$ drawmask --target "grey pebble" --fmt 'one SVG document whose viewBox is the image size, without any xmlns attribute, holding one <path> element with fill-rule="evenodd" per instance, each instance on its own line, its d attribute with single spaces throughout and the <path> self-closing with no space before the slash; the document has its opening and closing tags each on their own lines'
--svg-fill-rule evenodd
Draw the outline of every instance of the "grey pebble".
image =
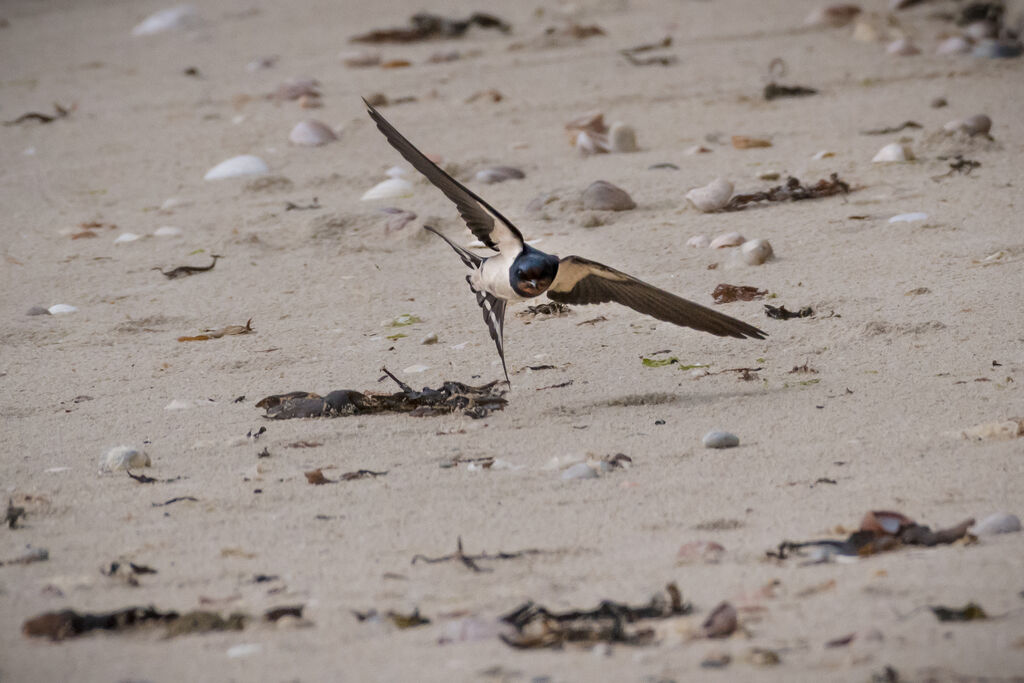
<svg viewBox="0 0 1024 683">
<path fill-rule="evenodd" d="M 512 179 L 521 179 L 525 178 L 524 172 L 517 168 L 506 166 L 499 166 L 484 169 L 476 173 L 475 177 L 477 181 L 489 184 L 499 183 Z"/>
<path fill-rule="evenodd" d="M 1022 47 L 1021 43 L 1015 41 L 999 40 L 985 40 L 976 45 L 972 53 L 974 57 L 997 58 L 1012 58 L 1019 57 L 1022 53 Z"/>
<path fill-rule="evenodd" d="M 581 462 L 573 465 L 564 470 L 561 475 L 561 479 L 565 480 L 580 479 L 587 479 L 598 478 L 599 475 L 597 471 L 586 463 Z"/>
<path fill-rule="evenodd" d="M 30 316 L 47 315 L 52 315 L 47 308 L 39 306 L 32 306 L 27 311 L 26 315 Z"/>
<path fill-rule="evenodd" d="M 723 431 L 711 431 L 706 434 L 701 441 L 706 448 L 729 448 L 739 446 L 739 438 L 735 435 L 731 433 Z"/>
<path fill-rule="evenodd" d="M 970 529 L 970 533 L 979 536 L 992 535 L 1017 532 L 1021 531 L 1022 527 L 1020 519 L 1015 515 L 1008 513 L 995 513 L 986 517 L 977 523 Z"/>
<path fill-rule="evenodd" d="M 605 181 L 598 180 L 591 184 L 583 193 L 583 208 L 590 210 L 600 210 L 621 211 L 633 209 L 637 206 L 626 191 Z"/>
</svg>

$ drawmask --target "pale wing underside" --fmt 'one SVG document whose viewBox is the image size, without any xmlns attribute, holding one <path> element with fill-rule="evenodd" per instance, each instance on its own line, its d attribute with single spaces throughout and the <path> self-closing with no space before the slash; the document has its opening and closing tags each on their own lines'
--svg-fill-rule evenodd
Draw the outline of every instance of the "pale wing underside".
<svg viewBox="0 0 1024 683">
<path fill-rule="evenodd" d="M 764 339 L 766 333 L 748 324 L 667 292 L 605 265 L 576 256 L 569 256 L 561 259 L 556 277 L 547 291 L 548 297 L 555 301 L 568 304 L 588 304 L 615 302 L 660 320 L 721 336 Z"/>
<path fill-rule="evenodd" d="M 455 203 L 461 216 L 474 236 L 487 246 L 496 251 L 511 247 L 521 249 L 523 244 L 522 233 L 485 201 L 457 181 L 431 161 L 400 133 L 373 107 L 364 100 L 369 114 L 388 141 L 410 164 Z"/>
</svg>

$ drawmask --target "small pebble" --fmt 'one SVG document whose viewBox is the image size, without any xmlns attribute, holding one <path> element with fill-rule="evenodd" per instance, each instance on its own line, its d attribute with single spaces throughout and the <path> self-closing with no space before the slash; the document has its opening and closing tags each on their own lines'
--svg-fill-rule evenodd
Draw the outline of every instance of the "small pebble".
<svg viewBox="0 0 1024 683">
<path fill-rule="evenodd" d="M 134 233 L 127 232 L 121 234 L 114 240 L 114 244 L 120 244 L 132 242 L 136 241 L 141 238 L 139 235 Z"/>
<path fill-rule="evenodd" d="M 415 364 L 404 369 L 403 372 L 409 374 L 420 373 L 427 370 L 431 367 L 426 365 L 420 364 Z"/>
<path fill-rule="evenodd" d="M 56 304 L 48 308 L 48 312 L 52 315 L 58 315 L 75 313 L 79 310 L 74 306 L 67 304 Z"/>
<path fill-rule="evenodd" d="M 767 240 L 761 239 L 754 239 L 743 243 L 740 248 L 741 257 L 747 265 L 761 265 L 773 256 L 773 250 L 771 245 Z"/>
<path fill-rule="evenodd" d="M 619 211 L 630 210 L 636 207 L 635 203 L 626 191 L 605 181 L 600 180 L 594 182 L 583 191 L 583 208 L 589 210 Z"/>
<path fill-rule="evenodd" d="M 488 184 L 500 183 L 512 179 L 520 179 L 525 178 L 524 172 L 517 168 L 506 166 L 498 166 L 484 169 L 476 173 L 475 180 Z"/>
<path fill-rule="evenodd" d="M 135 36 L 151 35 L 171 30 L 180 30 L 193 28 L 199 25 L 201 21 L 196 9 L 191 5 L 183 4 L 158 11 L 148 17 L 132 29 L 131 34 Z"/>
<path fill-rule="evenodd" d="M 700 154 L 712 153 L 710 152 L 714 151 L 702 145 L 695 145 L 684 150 L 684 154 L 690 156 Z"/>
<path fill-rule="evenodd" d="M 705 235 L 697 235 L 688 239 L 685 246 L 696 248 L 706 248 L 710 246 L 710 239 Z"/>
<path fill-rule="evenodd" d="M 309 119 L 299 122 L 294 126 L 289 135 L 289 140 L 296 145 L 305 146 L 320 146 L 328 143 L 337 140 L 337 136 L 331 128 L 322 122 L 313 119 Z"/>
<path fill-rule="evenodd" d="M 911 56 L 920 54 L 920 49 L 915 46 L 913 42 L 906 38 L 900 38 L 888 44 L 886 50 L 888 54 L 898 56 Z"/>
<path fill-rule="evenodd" d="M 229 647 L 226 652 L 226 654 L 231 659 L 248 657 L 260 653 L 262 650 L 262 646 L 255 643 L 244 643 Z"/>
<path fill-rule="evenodd" d="M 1015 41 L 993 40 L 983 40 L 974 48 L 972 55 L 976 57 L 993 58 L 1012 58 L 1019 57 L 1022 53 L 1022 47 L 1021 43 Z"/>
<path fill-rule="evenodd" d="M 365 192 L 360 199 L 364 201 L 408 197 L 413 196 L 413 187 L 411 183 L 403 178 L 395 176 L 379 183 Z"/>
<path fill-rule="evenodd" d="M 565 480 L 582 479 L 591 479 L 600 477 L 598 472 L 586 463 L 576 463 L 562 472 L 561 479 Z"/>
<path fill-rule="evenodd" d="M 836 155 L 832 152 L 827 150 L 821 150 L 817 152 L 812 156 L 812 160 L 821 160 L 827 158 L 831 158 Z"/>
<path fill-rule="evenodd" d="M 871 161 L 874 163 L 888 163 L 909 161 L 915 158 L 909 146 L 899 143 L 890 143 L 879 150 Z"/>
<path fill-rule="evenodd" d="M 253 155 L 241 155 L 225 160 L 212 168 L 204 175 L 204 180 L 215 180 L 246 176 L 264 175 L 269 173 L 269 168 L 263 160 Z"/>
<path fill-rule="evenodd" d="M 920 212 L 916 212 L 914 213 L 906 213 L 893 216 L 888 220 L 889 224 L 903 222 L 913 222 L 925 220 L 928 218 L 928 214 Z"/>
<path fill-rule="evenodd" d="M 942 108 L 948 106 L 948 101 L 943 97 L 935 97 L 930 103 L 930 107 L 935 109 Z"/>
<path fill-rule="evenodd" d="M 686 193 L 685 197 L 688 202 L 698 210 L 705 213 L 717 211 L 725 207 L 733 195 L 733 184 L 727 180 L 721 178 L 717 178 L 705 186 L 692 189 Z"/>
<path fill-rule="evenodd" d="M 144 467 L 149 467 L 151 463 L 149 456 L 146 454 L 128 446 L 118 446 L 107 451 L 101 459 L 100 468 L 102 472 L 108 472 L 119 471 Z"/>
<path fill-rule="evenodd" d="M 969 529 L 969 532 L 977 536 L 994 535 L 999 534 L 1019 532 L 1022 528 L 1020 519 L 1015 515 L 1008 513 L 995 513 L 986 517 Z"/>
<path fill-rule="evenodd" d="M 963 30 L 965 36 L 971 40 L 980 41 L 982 40 L 996 38 L 999 31 L 999 26 L 995 23 L 990 21 L 982 20 L 969 23 Z"/>
<path fill-rule="evenodd" d="M 983 114 L 978 114 L 962 120 L 959 119 L 950 121 L 943 126 L 943 129 L 948 132 L 954 132 L 961 131 L 971 136 L 982 134 L 987 135 L 991 129 L 992 122 L 988 116 Z"/>
<path fill-rule="evenodd" d="M 152 233 L 158 237 L 176 237 L 182 235 L 182 230 L 179 228 L 171 226 L 162 226 Z"/>
<path fill-rule="evenodd" d="M 718 236 L 713 239 L 709 246 L 712 249 L 735 247 L 742 245 L 746 240 L 739 232 L 730 232 Z"/>
<path fill-rule="evenodd" d="M 812 11 L 805 19 L 804 24 L 808 26 L 823 26 L 836 28 L 840 28 L 847 25 L 852 22 L 861 11 L 859 6 L 851 4 L 835 4 L 818 8 Z"/>
<path fill-rule="evenodd" d="M 945 40 L 938 45 L 936 49 L 936 54 L 941 55 L 956 55 L 965 54 L 971 52 L 972 46 L 968 40 L 960 36 L 953 36 Z"/>
<path fill-rule="evenodd" d="M 438 335 L 435 333 L 430 333 L 423 338 L 421 342 L 422 345 L 432 345 L 438 343 Z"/>
<path fill-rule="evenodd" d="M 735 435 L 731 433 L 722 431 L 711 431 L 704 436 L 702 440 L 703 445 L 707 448 L 711 448 L 718 449 L 735 447 L 739 445 L 739 438 Z"/>
<path fill-rule="evenodd" d="M 619 122 L 615 122 L 610 126 L 609 135 L 610 146 L 612 152 L 621 153 L 628 153 L 637 151 L 639 149 L 636 141 L 636 132 L 630 125 Z"/>
<path fill-rule="evenodd" d="M 47 308 L 39 306 L 33 306 L 27 311 L 26 315 L 32 316 L 45 315 L 51 315 L 50 311 Z"/>
</svg>

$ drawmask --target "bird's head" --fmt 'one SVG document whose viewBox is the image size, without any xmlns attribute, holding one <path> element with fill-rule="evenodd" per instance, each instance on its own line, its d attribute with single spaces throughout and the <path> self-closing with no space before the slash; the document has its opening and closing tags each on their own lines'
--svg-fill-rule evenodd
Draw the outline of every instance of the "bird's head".
<svg viewBox="0 0 1024 683">
<path fill-rule="evenodd" d="M 535 250 L 525 251 L 516 259 L 510 272 L 510 284 L 519 295 L 525 297 L 535 297 L 547 290 L 556 276 L 559 262 L 557 257 Z"/>
</svg>

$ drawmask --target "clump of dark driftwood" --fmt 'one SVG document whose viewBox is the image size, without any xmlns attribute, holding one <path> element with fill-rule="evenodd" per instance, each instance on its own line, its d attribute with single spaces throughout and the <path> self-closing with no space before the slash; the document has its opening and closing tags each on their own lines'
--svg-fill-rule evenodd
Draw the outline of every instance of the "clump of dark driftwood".
<svg viewBox="0 0 1024 683">
<path fill-rule="evenodd" d="M 507 404 L 500 380 L 476 387 L 449 380 L 437 389 L 426 387 L 419 391 L 414 390 L 383 367 L 383 372 L 398 384 L 401 390 L 390 394 L 384 394 L 343 389 L 334 391 L 324 396 L 308 392 L 295 392 L 265 397 L 255 405 L 266 410 L 266 417 L 273 419 L 352 416 L 387 412 L 404 413 L 417 417 L 441 415 L 459 412 L 476 419 L 485 417 L 494 411 L 503 409 Z"/>
</svg>

